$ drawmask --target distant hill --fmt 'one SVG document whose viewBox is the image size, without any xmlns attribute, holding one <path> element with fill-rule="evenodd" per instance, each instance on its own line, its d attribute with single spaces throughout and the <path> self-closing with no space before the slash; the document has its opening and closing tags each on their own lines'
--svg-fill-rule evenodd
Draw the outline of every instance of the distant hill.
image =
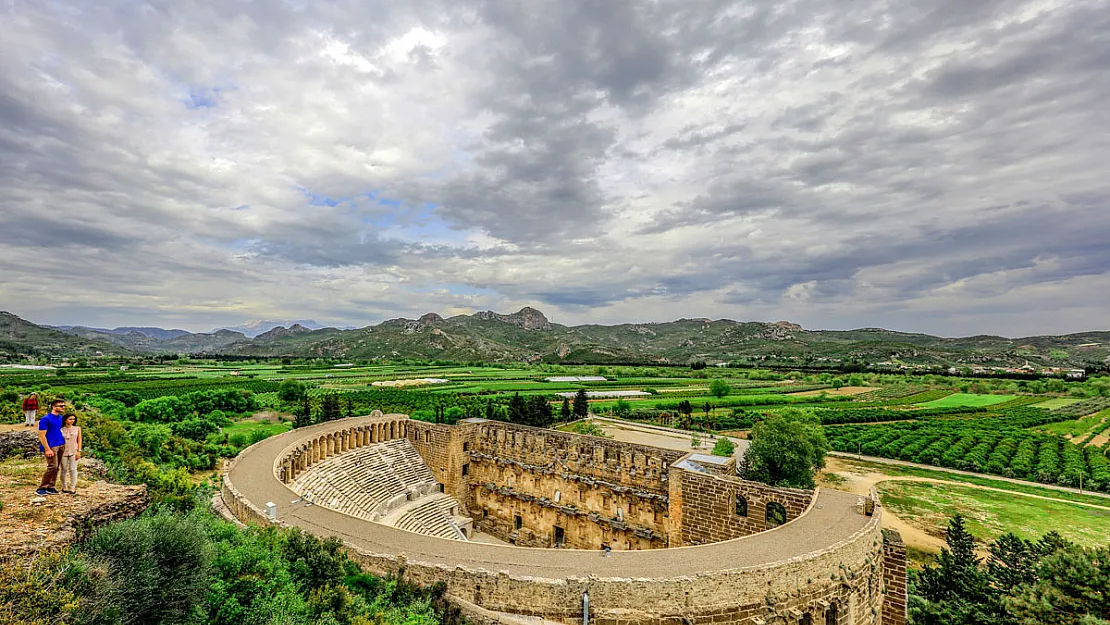
<svg viewBox="0 0 1110 625">
<path fill-rule="evenodd" d="M 282 321 L 266 320 L 254 320 L 239 326 L 231 326 L 218 328 L 211 331 L 213 333 L 223 330 L 228 330 L 241 333 L 248 337 L 253 338 L 258 336 L 278 327 L 287 327 L 295 325 L 301 326 L 310 330 L 318 330 L 324 327 L 312 320 L 286 320 Z"/>
<path fill-rule="evenodd" d="M 804 366 L 830 366 L 851 361 L 869 365 L 962 367 L 999 366 L 1067 367 L 1095 365 L 1110 360 L 1110 332 L 1090 332 L 1067 335 L 1018 338 L 987 336 L 951 338 L 873 328 L 849 330 L 807 330 L 792 322 L 748 322 L 695 318 L 659 323 L 566 326 L 551 322 L 541 311 L 528 307 L 509 314 L 486 311 L 446 318 L 430 312 L 415 320 L 400 318 L 357 329 L 322 328 L 310 322 L 275 325 L 253 336 L 227 329 L 201 334 L 153 328 L 120 328 L 110 331 L 75 326 L 65 331 L 89 342 L 109 343 L 129 351 L 155 353 L 211 353 L 276 357 L 329 357 L 359 359 L 415 358 L 466 361 L 605 363 L 668 363 L 745 361 Z M 252 332 L 274 322 L 251 322 Z M 63 334 L 54 330 L 38 328 L 42 331 Z"/>
<path fill-rule="evenodd" d="M 8 312 L 0 311 L 0 359 L 16 359 L 23 356 L 78 356 L 121 355 L 130 354 L 132 351 L 118 345 L 95 338 L 77 336 L 55 329 L 34 324 Z"/>
</svg>

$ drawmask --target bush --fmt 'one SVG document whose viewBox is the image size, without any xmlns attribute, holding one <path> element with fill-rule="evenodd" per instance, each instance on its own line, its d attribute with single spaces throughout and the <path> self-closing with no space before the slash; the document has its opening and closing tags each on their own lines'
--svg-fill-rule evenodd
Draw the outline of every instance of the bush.
<svg viewBox="0 0 1110 625">
<path fill-rule="evenodd" d="M 712 451 L 712 455 L 727 457 L 731 457 L 735 451 L 735 445 L 729 438 L 721 436 L 717 440 Z"/>
<path fill-rule="evenodd" d="M 88 590 L 77 611 L 81 621 L 90 625 L 105 623 L 133 624 L 190 622 L 201 616 L 206 596 L 213 552 L 200 521 L 194 515 L 179 515 L 162 508 L 136 519 L 119 522 L 101 528 L 81 547 L 81 556 L 93 567 L 83 580 Z"/>
</svg>

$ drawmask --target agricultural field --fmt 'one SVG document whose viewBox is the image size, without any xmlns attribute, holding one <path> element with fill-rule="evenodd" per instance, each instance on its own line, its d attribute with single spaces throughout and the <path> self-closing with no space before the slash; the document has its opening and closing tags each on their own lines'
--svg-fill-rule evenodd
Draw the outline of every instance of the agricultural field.
<svg viewBox="0 0 1110 625">
<path fill-rule="evenodd" d="M 920 405 L 931 408 L 964 407 L 983 407 L 1006 402 L 1015 398 L 1013 395 L 991 395 L 960 393 L 956 393 L 942 398 L 926 402 L 920 403 Z"/>
<path fill-rule="evenodd" d="M 1032 404 L 1035 407 L 1048 410 L 1052 410 L 1072 405 L 1083 401 L 1082 399 L 1074 398 L 1052 398 Z"/>
</svg>

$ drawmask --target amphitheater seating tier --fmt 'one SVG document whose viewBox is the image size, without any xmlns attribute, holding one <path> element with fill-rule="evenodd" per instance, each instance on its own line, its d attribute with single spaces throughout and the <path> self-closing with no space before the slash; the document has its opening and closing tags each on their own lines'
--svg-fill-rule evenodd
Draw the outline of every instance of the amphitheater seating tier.
<svg viewBox="0 0 1110 625">
<path fill-rule="evenodd" d="M 293 490 L 316 504 L 363 519 L 382 522 L 419 533 L 464 540 L 465 536 L 455 523 L 451 512 L 459 507 L 454 499 L 441 493 L 434 476 L 410 441 L 406 439 L 397 439 L 348 451 L 318 463 L 297 477 L 290 485 Z"/>
</svg>

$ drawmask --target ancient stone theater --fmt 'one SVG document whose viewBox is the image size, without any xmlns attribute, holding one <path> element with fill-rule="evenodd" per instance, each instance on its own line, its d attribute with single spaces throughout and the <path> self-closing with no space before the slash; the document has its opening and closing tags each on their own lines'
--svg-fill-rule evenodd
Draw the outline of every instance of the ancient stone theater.
<svg viewBox="0 0 1110 625">
<path fill-rule="evenodd" d="M 568 623 L 588 625 L 774 624 L 901 625 L 906 615 L 905 550 L 897 533 L 882 530 L 878 500 L 829 489 L 799 490 L 773 487 L 737 478 L 733 460 L 478 419 L 465 420 L 449 427 L 376 412 L 369 416 L 333 421 L 271 437 L 244 450 L 225 472 L 221 495 L 229 511 L 241 522 L 299 527 L 319 536 L 340 538 L 353 558 L 375 573 L 398 575 L 420 584 L 444 583 L 447 596 L 470 620 L 481 623 Z"/>
</svg>

